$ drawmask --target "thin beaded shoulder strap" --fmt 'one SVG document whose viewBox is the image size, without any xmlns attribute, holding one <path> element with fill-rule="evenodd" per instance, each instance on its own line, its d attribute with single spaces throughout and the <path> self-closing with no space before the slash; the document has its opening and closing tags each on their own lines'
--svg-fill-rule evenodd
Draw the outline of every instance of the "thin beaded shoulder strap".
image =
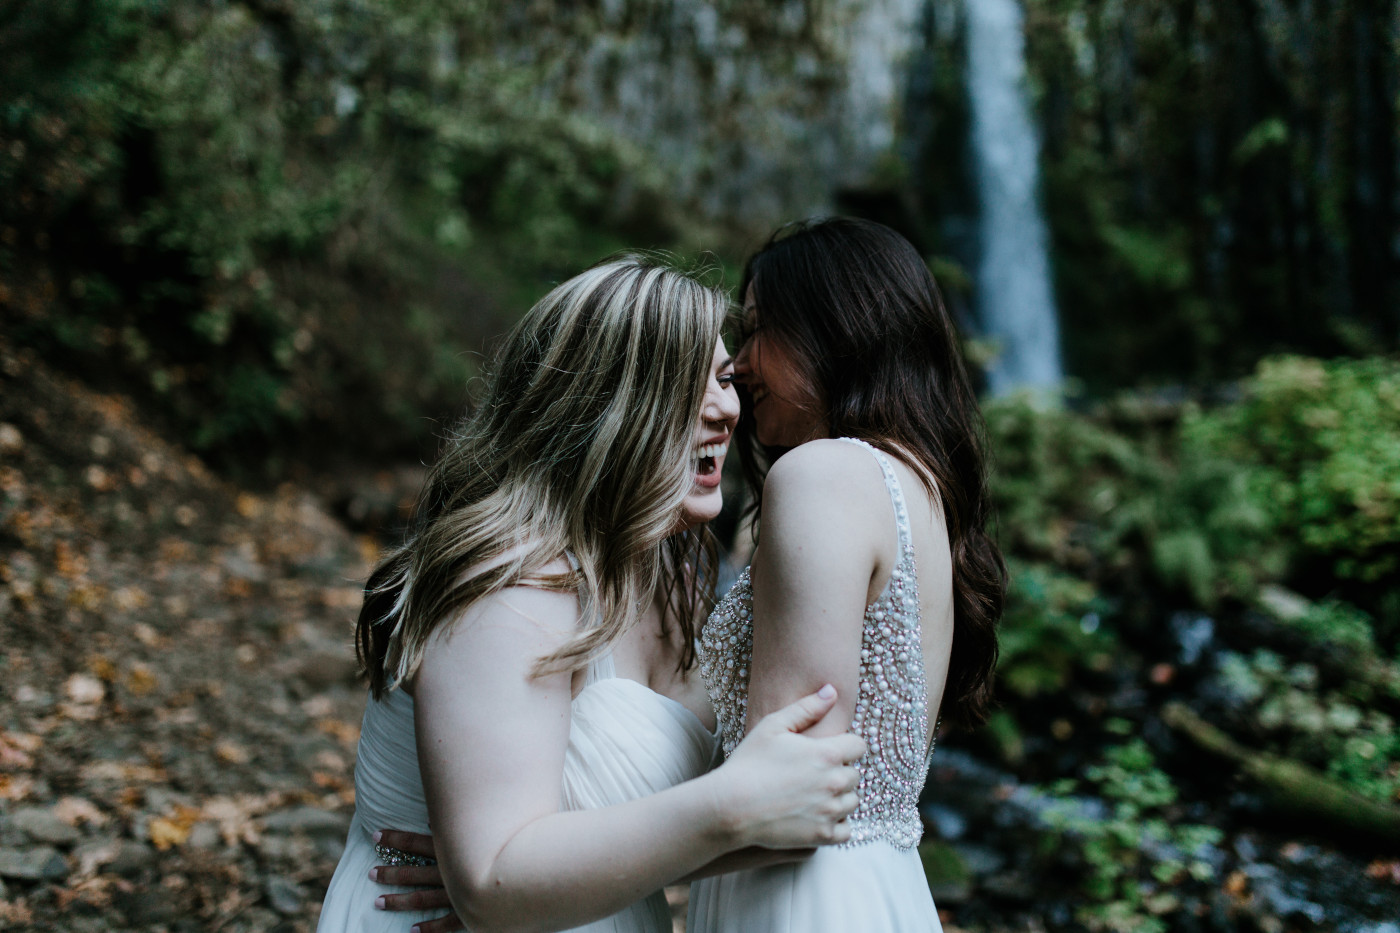
<svg viewBox="0 0 1400 933">
<path fill-rule="evenodd" d="M 900 553 L 897 559 L 897 563 L 908 561 L 912 572 L 916 572 L 912 543 L 912 531 L 909 524 L 908 513 L 901 484 L 888 455 L 868 442 L 855 437 L 842 437 L 837 439 L 863 447 L 871 452 L 881 467 L 887 489 L 890 495 L 895 513 Z M 928 738 L 925 755 L 926 765 L 930 765 L 937 741 L 937 735 L 942 723 L 942 717 L 938 716 L 935 720 L 933 734 Z"/>
<path fill-rule="evenodd" d="M 895 514 L 899 547 L 898 561 L 912 560 L 912 534 L 909 524 L 908 514 L 901 484 L 887 454 L 862 439 L 851 437 L 843 437 L 838 439 L 864 448 L 872 454 L 880 466 Z"/>
</svg>

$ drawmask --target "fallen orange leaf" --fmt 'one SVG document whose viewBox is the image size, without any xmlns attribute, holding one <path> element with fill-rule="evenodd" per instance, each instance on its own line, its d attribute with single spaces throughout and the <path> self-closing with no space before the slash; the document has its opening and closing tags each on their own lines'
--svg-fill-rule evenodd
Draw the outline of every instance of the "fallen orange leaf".
<svg viewBox="0 0 1400 933">
<path fill-rule="evenodd" d="M 87 662 L 88 671 L 101 680 L 112 684 L 117 678 L 118 674 L 116 665 L 107 657 L 100 655 L 92 655 Z"/>
<path fill-rule="evenodd" d="M 182 845 L 187 840 L 194 825 L 199 820 L 201 812 L 198 808 L 182 805 L 177 805 L 173 814 L 167 817 L 158 817 L 151 820 L 148 829 L 148 836 L 159 851 L 164 851 L 174 846 Z"/>
<path fill-rule="evenodd" d="M 127 687 L 135 696 L 145 696 L 154 690 L 157 685 L 157 679 L 153 672 L 146 666 L 138 663 L 134 665 L 127 678 Z"/>
</svg>

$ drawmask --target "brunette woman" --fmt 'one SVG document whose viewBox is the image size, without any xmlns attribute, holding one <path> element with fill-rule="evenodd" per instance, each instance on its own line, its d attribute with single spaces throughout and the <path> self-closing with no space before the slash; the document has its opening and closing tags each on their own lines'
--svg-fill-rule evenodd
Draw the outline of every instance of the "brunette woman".
<svg viewBox="0 0 1400 933">
<path fill-rule="evenodd" d="M 988 512 L 981 418 L 952 323 L 923 258 L 901 235 L 876 223 L 835 218 L 783 228 L 748 262 L 741 285 L 747 336 L 735 364 L 749 404 L 738 435 L 760 520 L 753 561 L 700 633 L 701 671 L 717 710 L 724 752 L 731 755 L 766 714 L 828 682 L 840 697 L 811 734 L 856 734 L 867 742 L 849 840 L 799 862 L 702 879 L 691 887 L 689 933 L 724 931 L 934 931 L 942 929 L 916 851 L 922 828 L 917 806 L 932 752 L 940 709 L 944 723 L 973 726 L 987 715 L 1004 583 L 1002 558 L 986 531 Z"/>
</svg>

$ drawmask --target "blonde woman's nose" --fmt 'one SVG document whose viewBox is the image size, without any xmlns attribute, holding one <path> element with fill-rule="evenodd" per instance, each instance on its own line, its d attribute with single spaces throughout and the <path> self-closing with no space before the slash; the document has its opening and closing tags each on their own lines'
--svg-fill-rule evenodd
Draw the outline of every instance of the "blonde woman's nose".
<svg viewBox="0 0 1400 933">
<path fill-rule="evenodd" d="M 706 413 L 710 420 L 727 422 L 731 424 L 738 420 L 741 409 L 737 393 L 729 388 L 721 388 L 707 393 Z"/>
</svg>

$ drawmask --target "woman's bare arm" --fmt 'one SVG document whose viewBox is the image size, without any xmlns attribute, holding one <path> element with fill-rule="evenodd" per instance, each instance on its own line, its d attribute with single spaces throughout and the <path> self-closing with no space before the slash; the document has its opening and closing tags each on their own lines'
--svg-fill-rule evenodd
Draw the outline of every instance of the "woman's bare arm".
<svg viewBox="0 0 1400 933">
<path fill-rule="evenodd" d="M 893 555 L 893 510 L 876 462 L 865 449 L 845 442 L 820 439 L 789 451 L 769 471 L 764 490 L 761 538 L 752 562 L 753 614 L 753 648 L 748 707 L 750 723 L 826 683 L 834 684 L 840 696 L 835 707 L 809 734 L 831 736 L 848 730 L 859 690 L 859 667 L 863 619 L 876 567 Z"/>
<path fill-rule="evenodd" d="M 571 696 L 568 674 L 532 677 L 533 664 L 575 630 L 577 605 L 572 594 L 517 588 L 474 606 L 456 626 L 434 640 L 414 683 L 419 756 L 441 872 L 454 908 L 469 927 L 509 930 L 557 930 L 606 916 L 731 851 L 756 844 L 798 847 L 844 839 L 842 794 L 854 786 L 854 770 L 846 765 L 863 752 L 863 744 L 850 735 L 816 742 L 793 734 L 823 715 L 831 703 L 812 698 L 763 726 L 765 732 L 711 774 L 626 804 L 595 810 L 561 811 L 561 781 L 568 738 Z"/>
</svg>

